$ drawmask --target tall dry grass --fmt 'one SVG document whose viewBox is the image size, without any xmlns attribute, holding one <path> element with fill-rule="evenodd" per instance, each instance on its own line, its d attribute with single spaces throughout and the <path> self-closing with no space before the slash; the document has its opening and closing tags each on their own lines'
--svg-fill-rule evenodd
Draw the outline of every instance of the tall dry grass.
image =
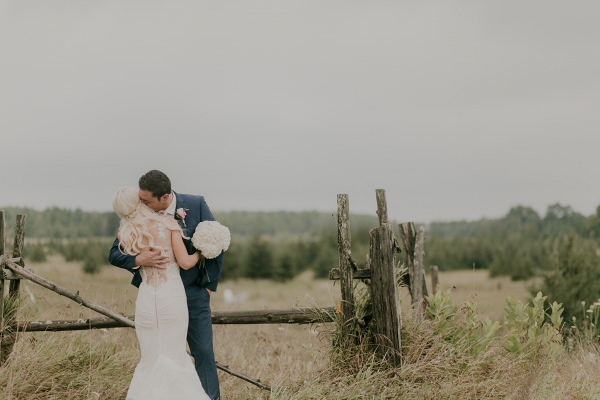
<svg viewBox="0 0 600 400">
<path fill-rule="evenodd" d="M 410 315 L 405 315 L 402 336 L 403 366 L 395 368 L 374 357 L 372 349 L 365 342 L 348 349 L 332 349 L 329 363 L 311 379 L 278 388 L 273 395 L 274 399 L 460 399 L 600 399 L 600 349 L 597 339 L 581 332 L 565 342 L 558 329 L 549 322 L 539 324 L 532 318 L 520 321 L 516 327 L 505 327 L 502 331 L 499 325 L 486 321 L 477 314 L 474 305 L 468 303 L 461 307 L 448 308 L 452 313 L 441 313 L 424 322 L 415 323 Z M 518 351 L 510 340 L 515 338 L 521 344 Z M 506 319 L 514 321 L 508 313 Z M 334 336 L 340 332 L 331 331 Z"/>
<path fill-rule="evenodd" d="M 0 398 L 25 400 L 34 399 L 124 399 L 135 366 L 139 358 L 134 335 L 124 329 L 117 329 L 110 332 L 97 331 L 84 333 L 79 332 L 69 333 L 51 333 L 27 334 L 20 337 L 6 365 L 0 369 L 0 385 L 3 389 Z"/>
<path fill-rule="evenodd" d="M 8 363 L 0 368 L 0 399 L 97 399 L 120 399 L 124 397 L 135 366 L 139 360 L 138 344 L 133 330 L 124 328 L 106 330 L 56 333 L 29 333 L 19 334 L 16 346 Z M 311 375 L 326 365 L 329 342 L 320 338 L 314 326 L 283 325 L 238 325 L 213 327 L 215 352 L 218 361 L 275 387 L 283 386 Z M 286 308 L 297 306 L 331 306 L 339 295 L 339 289 L 327 281 L 313 280 L 310 274 L 305 274 L 288 283 L 242 280 L 221 283 L 211 301 L 213 310 L 237 310 L 241 309 Z M 132 315 L 137 291 L 130 283 L 130 274 L 118 268 L 106 267 L 97 275 L 82 274 L 80 263 L 66 263 L 61 257 L 53 256 L 46 263 L 26 265 L 38 274 L 72 290 L 79 290 L 81 295 L 113 310 Z M 95 313 L 32 283 L 23 281 L 24 307 L 19 313 L 19 319 L 39 320 L 85 318 L 96 317 Z M 218 372 L 224 399 L 261 399 L 269 397 L 269 393 L 225 373 Z M 224 293 L 228 288 L 236 299 L 228 304 L 225 300 Z"/>
<path fill-rule="evenodd" d="M 562 347 L 560 357 L 551 357 L 543 351 L 515 354 L 506 350 L 505 332 L 500 329 L 486 348 L 472 352 L 473 344 L 454 332 L 452 338 L 434 320 L 415 325 L 404 306 L 403 353 L 405 363 L 399 369 L 388 368 L 372 357 L 370 351 L 338 353 L 330 346 L 336 333 L 332 324 L 317 327 L 282 325 L 214 326 L 216 358 L 220 361 L 272 385 L 274 393 L 268 393 L 229 375 L 220 372 L 223 399 L 501 399 L 600 399 L 600 352 L 597 345 L 587 340 L 575 339 Z M 137 341 L 133 329 L 120 329 L 63 333 L 27 333 L 19 335 L 15 348 L 8 363 L 0 368 L 0 399 L 123 399 L 139 356 Z M 314 280 L 308 275 L 303 275 L 291 282 L 246 281 L 223 282 L 212 298 L 213 309 L 224 310 L 292 307 L 298 305 L 331 306 L 339 297 L 339 288 L 328 281 Z M 61 258 L 53 257 L 47 263 L 27 266 L 38 273 L 116 311 L 133 313 L 136 290 L 129 285 L 129 274 L 116 268 L 107 267 L 98 275 L 83 275 L 80 263 L 65 263 Z M 482 315 L 500 319 L 506 293 L 525 299 L 527 292 L 523 284 L 501 279 L 490 280 L 483 271 L 440 274 L 443 289 L 455 287 L 452 296 L 460 306 L 466 301 L 477 301 L 484 310 Z M 95 317 L 94 313 L 31 283 L 24 283 L 25 305 L 19 316 L 34 319 Z M 453 319 L 459 328 L 467 322 L 468 307 L 458 307 Z M 223 294 L 228 288 L 238 300 L 226 304 Z M 479 313 L 477 322 L 484 319 Z"/>
</svg>

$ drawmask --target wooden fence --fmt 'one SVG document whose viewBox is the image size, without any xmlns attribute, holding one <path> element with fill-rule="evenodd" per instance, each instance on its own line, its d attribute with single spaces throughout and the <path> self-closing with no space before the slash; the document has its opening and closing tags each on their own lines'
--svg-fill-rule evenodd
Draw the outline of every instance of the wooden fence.
<svg viewBox="0 0 600 400">
<path fill-rule="evenodd" d="M 377 210 L 380 226 L 371 229 L 369 236 L 370 249 L 365 269 L 358 269 L 351 253 L 351 237 L 348 194 L 338 195 L 338 209 L 337 214 L 339 267 L 331 270 L 330 279 L 339 280 L 341 289 L 341 301 L 336 307 L 271 310 L 212 312 L 212 324 L 304 324 L 337 322 L 341 324 L 343 341 L 340 346 L 350 345 L 355 334 L 357 325 L 364 326 L 366 322 L 356 319 L 354 293 L 356 279 L 363 281 L 370 287 L 373 314 L 370 322 L 378 356 L 387 358 L 395 365 L 400 365 L 402 360 L 400 331 L 402 320 L 399 298 L 395 256 L 401 250 L 388 219 L 385 191 L 378 188 L 376 192 Z M 22 255 L 23 250 L 26 215 L 17 215 L 13 250 L 10 256 L 5 247 L 5 212 L 0 210 L 0 363 L 5 363 L 13 349 L 17 332 L 68 331 L 123 327 L 135 328 L 133 315 L 125 316 L 107 309 L 80 296 L 78 291 L 74 292 L 45 279 L 26 269 Z M 105 316 L 91 319 L 41 321 L 18 321 L 15 307 L 10 306 L 19 298 L 20 279 L 26 279 L 72 300 Z M 423 319 L 425 307 L 424 298 L 428 293 L 423 265 L 423 249 L 424 231 L 422 227 L 416 233 L 414 223 L 399 224 L 408 275 L 406 282 L 410 289 L 415 319 Z M 217 362 L 217 368 L 269 391 L 268 385 Z M 433 291 L 437 284 L 437 266 L 432 272 Z M 9 291 L 5 296 L 5 280 L 9 281 Z M 10 307 L 4 310 L 5 303 Z"/>
</svg>

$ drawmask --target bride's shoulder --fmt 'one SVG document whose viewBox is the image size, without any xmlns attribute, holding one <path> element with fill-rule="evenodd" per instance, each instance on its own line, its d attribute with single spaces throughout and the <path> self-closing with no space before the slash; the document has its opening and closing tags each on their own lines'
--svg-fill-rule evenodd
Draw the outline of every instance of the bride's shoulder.
<svg viewBox="0 0 600 400">
<path fill-rule="evenodd" d="M 169 218 L 160 216 L 162 217 L 160 217 L 150 218 L 145 221 L 146 228 L 151 231 L 163 230 L 166 226 L 168 228 L 170 225 Z"/>
<path fill-rule="evenodd" d="M 174 218 L 170 217 L 165 217 L 161 219 L 161 223 L 169 229 L 177 229 L 180 227 L 179 226 L 177 222 Z"/>
</svg>

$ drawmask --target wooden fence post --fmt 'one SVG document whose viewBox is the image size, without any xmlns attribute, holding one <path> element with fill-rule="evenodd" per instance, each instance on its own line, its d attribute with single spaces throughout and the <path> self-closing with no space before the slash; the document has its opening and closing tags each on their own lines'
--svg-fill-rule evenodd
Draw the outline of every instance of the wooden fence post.
<svg viewBox="0 0 600 400">
<path fill-rule="evenodd" d="M 387 203 L 386 199 L 385 190 L 383 189 L 376 189 L 377 212 L 380 226 L 387 225 L 388 223 Z"/>
<path fill-rule="evenodd" d="M 12 258 L 22 258 L 18 264 L 22 267 L 24 267 L 23 252 L 25 229 L 26 215 L 18 214 L 16 220 L 14 241 L 13 254 Z M 20 283 L 21 281 L 20 279 L 10 280 L 9 295 L 15 300 L 17 300 L 19 296 Z"/>
<path fill-rule="evenodd" d="M 0 209 L 0 330 L 4 330 L 4 293 L 5 289 L 4 272 L 4 257 L 6 257 L 5 246 L 5 211 Z M 2 341 L 2 336 L 0 333 L 0 344 Z M 0 356 L 1 359 L 1 353 Z"/>
<path fill-rule="evenodd" d="M 401 365 L 401 341 L 400 337 L 401 315 L 395 269 L 395 261 L 396 243 L 393 232 L 388 222 L 387 205 L 384 189 L 376 189 L 377 213 L 379 219 L 380 227 L 371 229 L 370 234 L 370 248 L 369 257 L 371 269 L 371 293 L 373 316 L 373 331 L 378 354 L 383 358 L 388 354 L 393 365 L 397 366 Z"/>
<path fill-rule="evenodd" d="M 414 223 L 410 222 L 406 223 L 399 224 L 399 229 L 401 237 L 402 244 L 404 249 L 406 266 L 408 273 L 408 287 L 412 298 L 413 297 L 414 265 L 414 255 L 416 235 L 415 230 Z M 414 300 L 411 302 L 414 303 Z"/>
<path fill-rule="evenodd" d="M 432 293 L 435 295 L 437 292 L 437 287 L 439 283 L 438 273 L 439 271 L 438 266 L 435 266 L 435 265 L 430 267 L 430 271 L 432 283 Z"/>
<path fill-rule="evenodd" d="M 13 350 L 16 339 L 17 322 L 16 317 L 19 299 L 19 291 L 21 279 L 14 279 L 9 281 L 9 287 L 8 296 L 10 307 L 5 313 L 5 322 L 9 327 L 9 334 L 3 335 L 0 347 L 0 363 L 4 363 Z M 22 257 L 24 241 L 26 215 L 19 214 L 16 219 L 14 243 L 12 258 L 19 258 L 18 265 L 24 268 L 24 262 Z"/>
<path fill-rule="evenodd" d="M 393 232 L 389 226 L 385 225 L 370 230 L 371 289 L 373 318 L 373 331 L 378 354 L 383 357 L 388 354 L 393 365 L 398 366 L 401 362 L 401 348 L 400 329 L 401 323 L 399 313 L 400 308 L 394 265 L 394 257 L 395 253 Z"/>
<path fill-rule="evenodd" d="M 409 289 L 411 296 L 413 307 L 416 311 L 415 317 L 419 322 L 424 315 L 425 305 L 423 300 L 428 294 L 425 277 L 425 273 L 423 265 L 424 247 L 424 227 L 420 227 L 419 232 L 415 231 L 414 223 L 408 222 L 399 225 L 402 240 L 406 259 L 406 265 L 408 270 L 409 284 Z M 418 303 L 420 307 L 415 307 Z"/>
<path fill-rule="evenodd" d="M 338 232 L 338 245 L 339 259 L 340 283 L 342 302 L 341 306 L 342 320 L 342 333 L 344 340 L 348 339 L 354 330 L 354 324 L 350 323 L 355 317 L 354 291 L 353 284 L 353 264 L 351 258 L 351 236 L 349 216 L 349 203 L 347 194 L 338 194 L 337 198 L 338 208 L 337 216 Z"/>
<path fill-rule="evenodd" d="M 418 231 L 415 243 L 414 266 L 414 280 L 412 284 L 413 288 L 413 304 L 415 312 L 415 317 L 417 321 L 422 321 L 424 317 L 426 305 L 425 304 L 424 297 L 428 295 L 426 286 L 424 266 L 423 262 L 424 254 L 424 228 L 422 225 Z"/>
</svg>

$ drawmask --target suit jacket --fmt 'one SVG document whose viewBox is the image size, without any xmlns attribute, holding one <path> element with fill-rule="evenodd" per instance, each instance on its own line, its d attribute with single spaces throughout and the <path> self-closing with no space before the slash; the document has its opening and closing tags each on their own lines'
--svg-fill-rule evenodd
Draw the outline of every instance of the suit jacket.
<svg viewBox="0 0 600 400">
<path fill-rule="evenodd" d="M 186 209 L 185 225 L 182 221 L 178 221 L 183 231 L 184 236 L 192 237 L 198 224 L 203 221 L 215 221 L 214 217 L 205 201 L 203 196 L 199 196 L 186 194 L 178 194 L 174 192 L 176 197 L 176 209 L 182 208 Z M 188 270 L 180 269 L 180 273 L 183 283 L 187 290 L 191 285 L 199 285 L 212 291 L 216 291 L 222 267 L 223 259 L 223 251 L 219 256 L 213 259 L 200 260 L 198 265 Z M 113 265 L 130 271 L 134 275 L 131 283 L 138 288 L 142 281 L 139 268 L 134 269 L 135 256 L 123 254 L 119 248 L 119 241 L 117 237 L 114 242 L 110 250 L 109 257 L 109 262 Z M 184 239 L 184 243 L 188 251 L 188 254 L 193 254 L 196 250 L 189 239 Z"/>
</svg>

